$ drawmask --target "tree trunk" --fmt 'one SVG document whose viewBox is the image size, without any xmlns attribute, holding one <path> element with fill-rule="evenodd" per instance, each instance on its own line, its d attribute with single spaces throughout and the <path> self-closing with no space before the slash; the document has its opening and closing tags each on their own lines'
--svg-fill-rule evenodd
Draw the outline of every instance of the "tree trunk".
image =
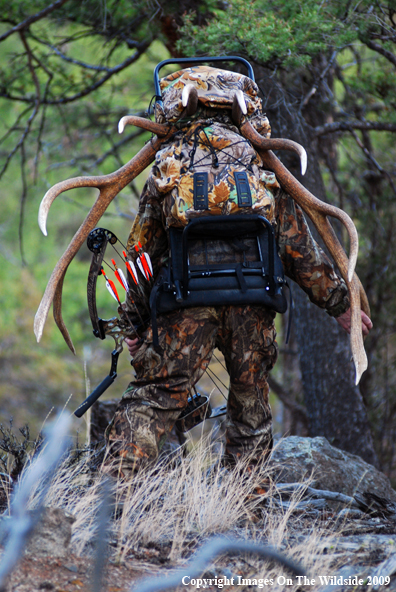
<svg viewBox="0 0 396 592">
<path fill-rule="evenodd" d="M 365 461 L 377 466 L 378 462 L 373 446 L 373 442 L 365 408 L 359 387 L 354 385 L 355 369 L 352 361 L 348 337 L 335 321 L 309 302 L 306 296 L 296 285 L 293 294 L 295 301 L 294 318 L 304 392 L 304 398 L 308 415 L 310 436 L 325 436 L 332 445 L 351 453 L 361 456 Z"/>
<path fill-rule="evenodd" d="M 294 309 L 294 319 L 304 394 L 308 418 L 310 436 L 325 436 L 332 445 L 351 453 L 359 455 L 366 461 L 376 466 L 379 464 L 374 448 L 366 410 L 359 388 L 354 383 L 355 372 L 349 342 L 349 336 L 322 310 L 311 304 L 307 297 L 298 286 L 293 285 Z M 285 153 L 280 155 L 283 161 L 293 173 L 310 191 L 320 199 L 327 201 L 318 159 L 318 146 L 310 140 L 308 133 L 308 125 L 298 109 L 300 103 L 285 91 L 278 83 L 275 87 L 270 78 L 258 75 L 258 83 L 270 100 L 265 108 L 273 129 L 273 137 L 283 137 L 295 140 L 306 148 L 308 155 L 308 169 L 305 177 L 299 177 L 299 164 L 296 158 Z M 310 120 L 324 118 L 325 113 L 310 111 Z M 313 235 L 318 240 L 316 230 Z"/>
</svg>

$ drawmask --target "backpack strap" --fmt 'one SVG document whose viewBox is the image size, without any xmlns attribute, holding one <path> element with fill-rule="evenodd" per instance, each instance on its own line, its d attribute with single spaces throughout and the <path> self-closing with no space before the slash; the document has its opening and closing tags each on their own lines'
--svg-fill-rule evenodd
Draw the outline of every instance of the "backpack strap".
<svg viewBox="0 0 396 592">
<path fill-rule="evenodd" d="M 208 210 L 209 206 L 208 201 L 208 172 L 202 172 L 200 173 L 194 173 L 193 180 L 194 202 L 194 210 Z"/>
<path fill-rule="evenodd" d="M 240 208 L 247 207 L 252 207 L 252 199 L 249 182 L 246 171 L 236 172 L 235 170 L 234 176 L 238 199 L 238 205 Z"/>
</svg>

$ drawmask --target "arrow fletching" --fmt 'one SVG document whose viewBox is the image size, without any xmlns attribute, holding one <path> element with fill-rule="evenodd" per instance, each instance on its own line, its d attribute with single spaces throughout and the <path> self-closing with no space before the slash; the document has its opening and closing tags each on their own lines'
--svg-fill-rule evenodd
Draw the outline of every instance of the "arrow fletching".
<svg viewBox="0 0 396 592">
<path fill-rule="evenodd" d="M 137 263 L 140 270 L 143 275 L 148 281 L 153 275 L 152 266 L 151 261 L 149 255 L 143 252 L 141 244 L 139 240 L 138 245 L 135 245 L 135 250 L 138 255 Z"/>
<path fill-rule="evenodd" d="M 110 259 L 113 264 L 115 269 L 114 270 L 115 275 L 117 279 L 124 289 L 125 289 L 128 293 L 129 289 L 128 283 L 122 271 L 118 267 L 114 259 Z"/>
<path fill-rule="evenodd" d="M 139 281 L 137 272 L 134 263 L 130 260 L 127 259 L 127 256 L 125 251 L 123 251 L 123 255 L 125 260 L 125 265 L 131 276 L 136 285 L 138 285 Z"/>
<path fill-rule="evenodd" d="M 120 304 L 121 304 L 115 285 L 113 281 L 108 278 L 107 277 L 103 269 L 102 268 L 102 273 L 106 281 L 106 287 L 108 291 L 116 301 Z"/>
<path fill-rule="evenodd" d="M 137 260 L 137 264 L 139 269 L 144 277 L 148 280 L 150 279 L 149 271 L 147 269 L 147 264 L 144 265 L 143 260 L 142 262 L 142 257 L 139 257 Z"/>
</svg>

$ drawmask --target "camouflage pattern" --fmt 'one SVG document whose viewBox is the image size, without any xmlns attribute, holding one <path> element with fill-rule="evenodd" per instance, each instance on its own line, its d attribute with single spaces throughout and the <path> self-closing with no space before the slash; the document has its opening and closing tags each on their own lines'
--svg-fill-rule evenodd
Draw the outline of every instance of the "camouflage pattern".
<svg viewBox="0 0 396 592">
<path fill-rule="evenodd" d="M 242 138 L 234 126 L 216 122 L 209 123 L 198 120 L 191 125 L 187 132 L 179 135 L 170 143 L 157 153 L 156 160 L 152 173 L 152 182 L 160 198 L 166 226 L 185 226 L 190 219 L 203 215 L 202 210 L 195 210 L 193 201 L 194 191 L 193 179 L 196 172 L 208 171 L 208 207 L 204 215 L 217 215 L 251 213 L 263 214 L 268 220 L 273 221 L 274 213 L 274 188 L 279 187 L 274 174 L 268 173 L 263 176 L 261 159 L 248 141 Z M 238 171 L 244 171 L 248 175 L 252 199 L 252 208 L 239 208 L 234 175 Z"/>
<path fill-rule="evenodd" d="M 247 107 L 248 115 L 251 116 L 257 112 L 261 112 L 261 101 L 258 96 L 258 87 L 250 78 L 234 72 L 202 65 L 177 71 L 162 79 L 160 85 L 163 101 L 163 107 L 156 103 L 156 121 L 160 123 L 174 123 L 179 121 L 184 109 L 182 102 L 182 90 L 187 85 L 192 85 L 197 89 L 200 105 L 207 109 L 214 109 L 218 110 L 229 109 L 232 105 L 236 91 L 241 91 Z"/>
<path fill-rule="evenodd" d="M 115 461 L 115 470 L 120 476 L 129 477 L 141 464 L 154 460 L 157 456 L 175 422 L 186 405 L 192 387 L 200 378 L 208 366 L 215 346 L 222 351 L 230 378 L 226 432 L 226 455 L 231 462 L 243 455 L 250 455 L 253 463 L 263 459 L 272 448 L 271 423 L 272 418 L 268 400 L 267 374 L 277 359 L 276 334 L 274 324 L 275 314 L 261 307 L 239 306 L 224 307 L 193 308 L 173 312 L 158 318 L 159 343 L 163 354 L 158 354 L 153 347 L 151 327 L 147 330 L 144 343 L 133 360 L 136 377 L 125 392 L 106 434 L 108 442 L 108 465 Z"/>
<path fill-rule="evenodd" d="M 350 307 L 346 284 L 335 272 L 329 259 L 313 238 L 301 208 L 282 189 L 274 188 L 274 225 L 280 254 L 286 275 L 297 283 L 307 294 L 311 301 L 332 316 L 338 316 Z M 169 254 L 169 247 L 166 229 L 162 223 L 159 195 L 148 180 L 141 198 L 139 211 L 134 223 L 128 242 L 130 256 L 133 260 L 135 254 L 133 245 L 140 241 L 151 258 L 154 270 L 154 279 L 158 274 L 160 269 L 167 261 Z M 141 283 L 138 290 L 134 289 L 131 281 L 132 288 L 124 306 L 130 315 L 133 322 L 139 324 L 131 298 L 141 310 L 147 310 L 152 283 Z M 210 263 L 238 261 L 238 253 L 219 240 L 217 246 L 209 255 Z M 199 250 L 199 240 L 191 252 L 191 264 L 198 264 L 202 262 L 203 250 Z"/>
<path fill-rule="evenodd" d="M 313 238 L 301 209 L 284 191 L 279 190 L 276 201 L 276 233 L 279 250 L 285 273 L 288 277 L 292 279 L 303 289 L 314 304 L 324 309 L 332 316 L 338 316 L 349 308 L 348 290 L 344 281 L 338 277 L 329 259 Z"/>
<path fill-rule="evenodd" d="M 329 260 L 313 239 L 300 208 L 280 187 L 273 172 L 264 170 L 261 159 L 248 141 L 241 136 L 231 120 L 229 111 L 236 90 L 242 91 L 247 105 L 249 120 L 262 135 L 269 136 L 270 128 L 267 118 L 260 113 L 261 106 L 254 83 L 241 75 L 201 66 L 180 71 L 162 80 L 164 111 L 157 110 L 157 121 L 177 122 L 180 130 L 160 151 L 142 193 L 137 214 L 127 244 L 129 258 L 136 258 L 134 245 L 140 242 L 153 264 L 154 276 L 152 282 L 142 281 L 137 288 L 129 277 L 130 289 L 123 309 L 133 322 L 139 324 L 136 307 L 145 314 L 149 309 L 149 298 L 153 282 L 169 257 L 168 229 L 173 226 L 183 227 L 195 216 L 244 213 L 264 215 L 274 227 L 286 275 L 296 281 L 316 305 L 337 317 L 349 307 L 346 285 L 336 274 Z M 114 460 L 121 475 L 127 476 L 143 463 L 154 460 L 172 427 L 185 407 L 191 390 L 208 366 L 214 348 L 218 347 L 224 354 L 231 382 L 228 401 L 226 441 L 226 458 L 231 462 L 243 455 L 249 455 L 252 463 L 265 458 L 272 445 L 267 376 L 277 357 L 273 311 L 257 306 L 220 306 L 178 310 L 158 317 L 159 350 L 154 349 L 151 326 L 145 331 L 143 344 L 133 360 L 136 377 L 125 392 L 107 432 L 109 461 Z M 193 188 L 193 173 L 208 171 L 208 210 L 194 211 Z M 181 94 L 185 84 L 193 83 L 198 90 L 200 102 L 197 113 L 188 122 L 182 119 Z M 244 171 L 248 174 L 252 197 L 252 207 L 238 208 L 234 176 L 235 171 Z M 238 252 L 220 241 L 210 254 L 211 262 L 236 262 Z M 191 261 L 196 264 L 205 255 L 197 240 L 194 251 L 190 252 Z"/>
</svg>

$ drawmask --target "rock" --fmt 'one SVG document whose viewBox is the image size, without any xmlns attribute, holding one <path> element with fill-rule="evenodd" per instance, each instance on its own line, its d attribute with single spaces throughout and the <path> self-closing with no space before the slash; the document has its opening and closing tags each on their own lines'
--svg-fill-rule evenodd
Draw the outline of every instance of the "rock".
<svg viewBox="0 0 396 592">
<path fill-rule="evenodd" d="M 291 436 L 281 440 L 275 447 L 270 460 L 270 466 L 273 471 L 276 481 L 284 483 L 301 482 L 312 477 L 315 483 L 314 488 L 339 492 L 351 496 L 357 492 L 361 493 L 370 492 L 387 499 L 396 502 L 396 493 L 392 488 L 388 478 L 374 467 L 364 461 L 359 457 L 346 452 L 334 447 L 323 437 L 308 438 L 295 436 Z"/>
<path fill-rule="evenodd" d="M 60 508 L 45 508 L 29 542 L 26 549 L 27 554 L 44 557 L 48 556 L 61 558 L 69 555 L 69 546 L 72 534 L 72 528 L 75 518 Z"/>
</svg>

